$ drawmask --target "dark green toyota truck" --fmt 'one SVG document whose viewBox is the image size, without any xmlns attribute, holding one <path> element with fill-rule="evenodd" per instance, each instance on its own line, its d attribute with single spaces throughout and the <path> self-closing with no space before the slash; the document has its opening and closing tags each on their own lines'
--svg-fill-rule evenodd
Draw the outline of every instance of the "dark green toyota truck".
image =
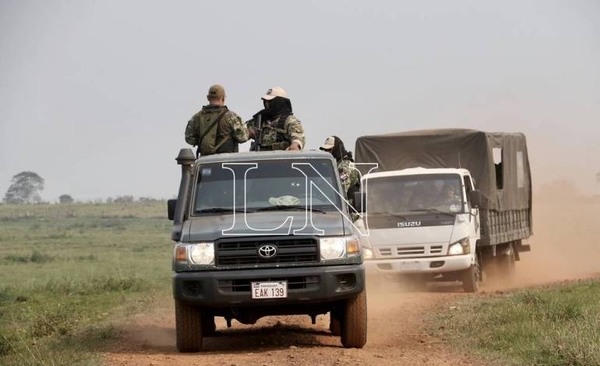
<svg viewBox="0 0 600 366">
<path fill-rule="evenodd" d="M 216 333 L 215 317 L 223 317 L 230 328 L 233 319 L 244 324 L 253 324 L 262 317 L 277 315 L 309 315 L 315 324 L 317 315 L 329 314 L 331 334 L 340 336 L 342 345 L 348 348 L 363 348 L 367 339 L 367 319 L 365 277 L 360 237 L 350 218 L 348 204 L 345 199 L 334 160 L 330 154 L 322 151 L 278 151 L 217 154 L 196 159 L 190 149 L 182 149 L 176 159 L 182 170 L 178 199 L 168 201 L 168 217 L 173 220 L 172 239 L 174 243 L 173 260 L 173 292 L 175 301 L 177 349 L 181 352 L 201 352 L 203 339 Z"/>
</svg>

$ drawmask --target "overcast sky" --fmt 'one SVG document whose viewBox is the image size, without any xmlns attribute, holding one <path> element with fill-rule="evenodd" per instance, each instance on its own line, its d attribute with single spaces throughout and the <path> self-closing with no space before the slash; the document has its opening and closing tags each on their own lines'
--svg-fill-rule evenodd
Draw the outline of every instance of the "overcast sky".
<svg viewBox="0 0 600 366">
<path fill-rule="evenodd" d="M 331 133 L 340 136 L 352 151 L 357 136 L 426 128 L 455 127 L 526 133 L 535 186 L 568 178 L 585 192 L 600 192 L 596 179 L 600 164 L 600 1 L 446 1 L 190 1 L 0 0 L 0 201 L 15 175 L 22 171 L 35 171 L 47 181 L 41 197 L 54 203 L 61 194 L 69 194 L 79 201 L 120 196 L 171 198 L 178 192 L 180 171 L 174 159 L 185 146 L 184 131 L 188 119 L 203 106 L 209 85 L 220 82 L 227 88 L 227 105 L 245 120 L 262 107 L 260 97 L 275 84 L 286 89 L 307 136 L 307 148 L 317 148 Z"/>
</svg>

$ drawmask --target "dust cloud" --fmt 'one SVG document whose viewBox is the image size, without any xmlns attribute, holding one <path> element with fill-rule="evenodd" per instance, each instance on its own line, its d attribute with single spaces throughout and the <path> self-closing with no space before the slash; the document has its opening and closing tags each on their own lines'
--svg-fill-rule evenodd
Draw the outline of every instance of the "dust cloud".
<svg viewBox="0 0 600 366">
<path fill-rule="evenodd" d="M 582 195 L 570 182 L 562 181 L 539 187 L 534 191 L 533 200 L 533 236 L 527 240 L 531 247 L 531 252 L 521 253 L 521 259 L 517 264 L 517 272 L 514 285 L 523 286 L 556 281 L 599 276 L 600 270 L 600 195 Z"/>
</svg>

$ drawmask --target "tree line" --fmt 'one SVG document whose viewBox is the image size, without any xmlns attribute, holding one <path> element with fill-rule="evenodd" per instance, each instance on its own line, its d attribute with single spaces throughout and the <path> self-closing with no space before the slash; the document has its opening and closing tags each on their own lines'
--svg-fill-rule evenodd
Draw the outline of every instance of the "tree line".
<svg viewBox="0 0 600 366">
<path fill-rule="evenodd" d="M 4 196 L 3 202 L 7 204 L 36 204 L 43 203 L 41 193 L 44 189 L 45 181 L 41 176 L 34 172 L 28 171 L 24 171 L 12 176 L 11 183 Z M 134 202 L 135 198 L 129 194 L 124 196 L 119 196 L 114 198 L 110 197 L 103 202 L 107 203 L 121 203 Z M 75 199 L 70 194 L 63 194 L 58 197 L 59 204 L 68 204 L 75 203 Z M 153 202 L 160 200 L 150 197 L 139 197 L 138 202 Z M 101 199 L 93 201 L 93 203 L 102 203 Z"/>
</svg>

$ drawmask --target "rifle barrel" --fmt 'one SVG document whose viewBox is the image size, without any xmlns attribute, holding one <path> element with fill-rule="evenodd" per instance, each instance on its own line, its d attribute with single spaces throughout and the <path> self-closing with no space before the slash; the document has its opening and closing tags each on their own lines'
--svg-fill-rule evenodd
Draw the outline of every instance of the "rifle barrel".
<svg viewBox="0 0 600 366">
<path fill-rule="evenodd" d="M 260 151 L 261 146 L 262 142 L 262 116 L 260 112 L 256 117 L 256 124 L 257 132 L 256 130 L 257 135 L 256 142 L 256 151 Z"/>
</svg>

